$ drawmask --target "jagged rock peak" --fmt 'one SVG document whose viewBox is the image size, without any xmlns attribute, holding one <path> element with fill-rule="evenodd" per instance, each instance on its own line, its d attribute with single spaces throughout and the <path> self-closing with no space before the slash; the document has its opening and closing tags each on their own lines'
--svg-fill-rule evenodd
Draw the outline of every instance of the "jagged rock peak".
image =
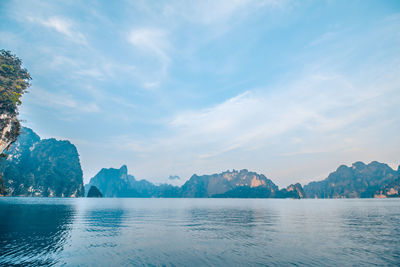
<svg viewBox="0 0 400 267">
<path fill-rule="evenodd" d="M 366 167 L 367 165 L 364 163 L 360 161 L 358 161 L 352 164 L 353 169 L 362 169 Z"/>
<path fill-rule="evenodd" d="M 122 165 L 119 170 L 120 170 L 121 173 L 127 174 L 128 173 L 128 169 L 126 165 Z"/>
<path fill-rule="evenodd" d="M 290 185 L 286 188 L 287 192 L 292 192 L 293 194 L 293 198 L 305 198 L 305 194 L 303 190 L 303 188 L 300 183 L 295 183 L 297 184 L 292 184 Z"/>
</svg>

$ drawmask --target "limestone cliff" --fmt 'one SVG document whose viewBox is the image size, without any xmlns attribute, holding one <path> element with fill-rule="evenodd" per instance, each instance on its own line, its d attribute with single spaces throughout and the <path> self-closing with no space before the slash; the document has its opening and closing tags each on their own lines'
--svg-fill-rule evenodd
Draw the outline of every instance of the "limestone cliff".
<svg viewBox="0 0 400 267">
<path fill-rule="evenodd" d="M 20 125 L 16 115 L 9 112 L 3 111 L 3 113 L 0 109 L 0 154 L 4 152 L 4 150 L 8 148 L 11 144 L 17 140 L 18 135 L 20 127 Z"/>
<path fill-rule="evenodd" d="M 96 186 L 91 186 L 88 192 L 87 197 L 90 198 L 101 198 L 103 197 L 102 194 Z"/>
<path fill-rule="evenodd" d="M 366 165 L 364 162 L 356 162 L 349 166 L 341 165 L 336 171 L 331 173 L 325 180 L 310 183 L 304 186 L 304 190 L 307 197 L 312 198 L 367 198 L 378 197 L 388 195 L 395 196 L 398 194 L 393 191 L 397 188 L 395 184 L 400 174 L 386 164 L 374 161 Z M 393 181 L 393 186 L 390 185 Z"/>
<path fill-rule="evenodd" d="M 104 168 L 90 180 L 89 184 L 85 186 L 88 189 L 94 186 L 101 192 L 104 197 L 145 197 L 143 198 L 152 197 L 163 197 L 167 198 L 172 197 L 178 197 L 178 187 L 166 184 L 157 185 L 145 180 L 136 180 L 134 176 L 128 174 L 128 169 L 124 164 L 120 169 L 110 168 Z"/>
<path fill-rule="evenodd" d="M 3 154 L 3 152 L 8 148 L 9 148 L 12 143 L 16 141 L 19 133 L 20 127 L 19 121 L 18 120 L 16 114 L 14 114 L 5 110 L 0 110 L 0 154 L 4 155 Z M 6 190 L 3 179 L 1 173 L 0 175 L 0 196 L 6 195 Z M 2 160 L 1 156 L 0 160 Z"/>
<path fill-rule="evenodd" d="M 83 176 L 78 153 L 76 147 L 68 141 L 61 141 L 53 139 L 42 139 L 29 128 L 21 128 L 21 134 L 16 141 L 7 151 L 8 157 L 1 162 L 0 166 L 0 170 L 3 175 L 5 185 L 9 196 L 29 196 L 52 197 L 84 197 Z"/>
<path fill-rule="evenodd" d="M 22 61 L 15 55 L 8 51 L 1 49 L 0 52 L 0 153 L 2 156 L 0 159 L 4 157 L 3 152 L 10 147 L 11 144 L 16 141 L 19 134 L 20 124 L 17 117 L 18 113 L 18 107 L 21 103 L 21 97 L 26 91 L 30 84 L 31 77 L 26 69 L 22 67 Z M 5 194 L 4 182 L 0 174 L 0 196 Z"/>
<path fill-rule="evenodd" d="M 197 198 L 206 198 L 210 197 L 227 198 L 266 198 L 273 197 L 278 188 L 272 181 L 263 175 L 243 169 L 239 171 L 236 170 L 223 172 L 218 174 L 206 175 L 199 176 L 194 174 L 180 189 L 180 197 Z"/>
</svg>

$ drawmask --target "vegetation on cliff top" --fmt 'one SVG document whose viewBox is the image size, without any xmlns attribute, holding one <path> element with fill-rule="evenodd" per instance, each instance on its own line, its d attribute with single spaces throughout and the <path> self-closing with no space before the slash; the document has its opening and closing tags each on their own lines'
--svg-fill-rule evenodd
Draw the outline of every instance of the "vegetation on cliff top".
<svg viewBox="0 0 400 267">
<path fill-rule="evenodd" d="M 0 52 L 0 134 L 0 161 L 7 156 L 3 154 L 3 150 L 9 148 L 12 143 L 16 141 L 19 134 L 21 126 L 17 117 L 18 111 L 18 107 L 21 103 L 21 97 L 27 90 L 30 85 L 31 76 L 26 69 L 22 67 L 22 61 L 15 55 L 8 51 L 1 49 Z M 0 195 L 5 195 L 6 191 L 3 179 L 0 173 Z"/>
<path fill-rule="evenodd" d="M 15 55 L 14 55 L 9 51 L 2 49 L 0 52 L 0 110 L 10 112 L 16 114 L 18 112 L 17 108 L 21 103 L 21 98 L 24 93 L 27 92 L 27 89 L 30 85 L 31 76 L 26 69 L 22 67 L 22 61 Z"/>
</svg>

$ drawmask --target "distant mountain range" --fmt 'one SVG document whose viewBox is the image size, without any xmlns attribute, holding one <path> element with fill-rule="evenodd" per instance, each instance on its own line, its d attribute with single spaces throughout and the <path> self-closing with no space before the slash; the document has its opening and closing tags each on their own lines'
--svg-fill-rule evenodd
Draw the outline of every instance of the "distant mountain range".
<svg viewBox="0 0 400 267">
<path fill-rule="evenodd" d="M 0 174 L 4 176 L 4 181 L 0 181 L 0 195 L 19 196 L 68 197 L 81 197 L 93 187 L 91 196 L 116 197 L 134 197 L 217 198 L 370 198 L 399 197 L 400 183 L 400 167 L 396 171 L 386 164 L 374 161 L 368 164 L 357 162 L 350 167 L 343 165 L 333 172 L 324 180 L 309 183 L 303 187 L 298 183 L 281 189 L 265 176 L 245 169 L 239 171 L 235 170 L 209 175 L 194 175 L 180 187 L 167 184 L 156 185 L 146 180 L 136 180 L 134 176 L 128 174 L 127 167 L 103 169 L 90 180 L 89 184 L 83 187 L 82 171 L 76 147 L 68 141 L 58 141 L 54 139 L 42 139 L 29 128 L 23 128 L 22 133 L 17 140 L 7 152 L 9 158 L 1 160 L 0 167 Z"/>
<path fill-rule="evenodd" d="M 96 186 L 102 193 L 106 197 L 154 197 L 197 198 L 296 198 L 304 198 L 304 193 L 300 184 L 292 185 L 285 189 L 279 190 L 277 186 L 270 180 L 264 176 L 247 170 L 235 171 L 228 171 L 218 174 L 199 176 L 195 174 L 181 187 L 172 186 L 167 184 L 155 185 L 145 180 L 138 181 L 132 176 L 128 174 L 126 165 L 118 169 L 103 169 L 95 176 L 90 181 L 86 188 Z"/>
<path fill-rule="evenodd" d="M 263 175 L 245 169 L 240 171 L 227 171 L 217 174 L 199 176 L 195 174 L 181 187 L 177 187 L 169 185 L 155 185 L 145 180 L 138 181 L 127 172 L 127 167 L 123 166 L 119 169 L 103 169 L 94 177 L 90 181 L 87 187 L 93 185 L 100 189 L 105 197 L 172 197 L 195 198 L 370 198 L 399 197 L 400 181 L 400 167 L 396 172 L 386 164 L 374 161 L 367 165 L 361 162 L 354 163 L 351 167 L 341 166 L 324 180 L 310 183 L 302 187 L 299 183 L 291 185 L 284 189 L 280 189 L 269 179 Z"/>
<path fill-rule="evenodd" d="M 8 158 L 1 161 L 0 170 L 3 175 L 5 188 L 8 196 L 27 196 L 50 197 L 84 197 L 83 176 L 78 153 L 76 147 L 68 141 L 60 141 L 53 139 L 42 139 L 29 128 L 22 128 L 21 133 L 17 140 L 6 153 L 8 154 Z"/>
<path fill-rule="evenodd" d="M 165 184 L 157 186 L 152 183 L 145 180 L 137 181 L 133 176 L 128 174 L 127 166 L 123 165 L 120 169 L 111 168 L 107 169 L 103 168 L 98 174 L 91 178 L 89 184 L 85 186 L 86 193 L 91 186 L 94 186 L 98 188 L 104 197 L 145 197 L 143 198 L 152 197 L 177 197 L 179 188 L 168 184 Z"/>
<path fill-rule="evenodd" d="M 397 171 L 394 170 L 386 164 L 374 161 L 367 165 L 362 162 L 353 163 L 350 167 L 342 165 L 334 172 L 331 173 L 324 181 L 312 182 L 304 186 L 304 191 L 309 198 L 360 198 L 383 197 L 399 197 L 399 189 L 400 165 Z"/>
</svg>

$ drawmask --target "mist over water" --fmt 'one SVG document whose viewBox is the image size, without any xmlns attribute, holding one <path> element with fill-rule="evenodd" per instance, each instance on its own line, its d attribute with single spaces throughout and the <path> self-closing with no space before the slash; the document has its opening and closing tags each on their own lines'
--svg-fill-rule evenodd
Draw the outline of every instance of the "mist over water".
<svg viewBox="0 0 400 267">
<path fill-rule="evenodd" d="M 286 265 L 331 266 L 373 265 L 400 265 L 400 199 L 304 200 L 249 199 L 67 199 L 45 198 L 0 198 L 0 266 L 11 266 L 21 265 L 40 266 L 58 265 L 73 266 L 112 266 L 129 265 L 140 266 L 144 265 L 157 266 L 202 266 L 206 265 L 223 266 L 266 265 L 271 266 Z"/>
</svg>

